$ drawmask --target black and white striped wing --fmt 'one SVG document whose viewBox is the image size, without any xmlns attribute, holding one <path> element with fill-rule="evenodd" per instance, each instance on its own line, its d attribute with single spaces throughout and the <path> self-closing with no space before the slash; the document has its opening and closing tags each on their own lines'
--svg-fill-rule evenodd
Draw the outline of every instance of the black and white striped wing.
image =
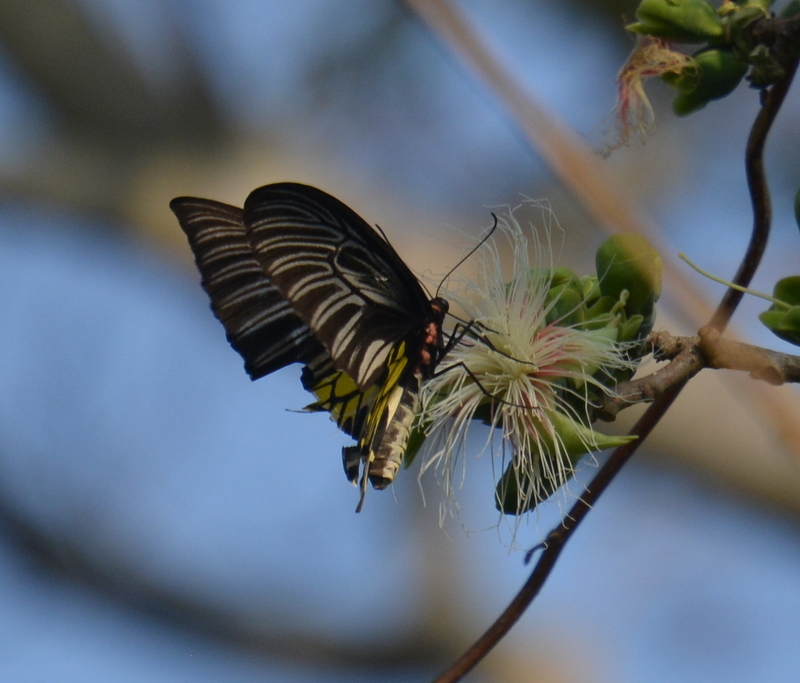
<svg viewBox="0 0 800 683">
<path fill-rule="evenodd" d="M 357 214 L 337 199 L 316 188 L 294 183 L 278 183 L 260 188 L 251 193 L 244 205 L 244 223 L 251 246 L 273 285 L 279 290 L 330 355 L 337 370 L 347 373 L 362 391 L 378 381 L 386 369 L 392 349 L 405 340 L 411 354 L 430 314 L 430 304 L 418 281 L 389 244 Z"/>
<path fill-rule="evenodd" d="M 273 285 L 253 251 L 245 232 L 242 209 L 207 199 L 180 197 L 173 200 L 170 205 L 188 239 L 201 275 L 201 283 L 210 298 L 213 312 L 223 325 L 229 342 L 244 359 L 247 372 L 253 381 L 293 362 L 307 362 L 325 352 L 306 324 L 299 318 L 291 305 Z"/>
</svg>

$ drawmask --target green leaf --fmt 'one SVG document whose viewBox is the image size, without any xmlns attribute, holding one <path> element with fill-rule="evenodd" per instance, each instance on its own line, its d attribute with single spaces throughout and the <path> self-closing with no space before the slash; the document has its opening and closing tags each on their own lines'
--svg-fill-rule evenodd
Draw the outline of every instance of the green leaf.
<svg viewBox="0 0 800 683">
<path fill-rule="evenodd" d="M 790 306 L 800 305 L 800 276 L 791 276 L 780 279 L 776 284 L 773 290 L 773 298 L 774 298 Z"/>
</svg>

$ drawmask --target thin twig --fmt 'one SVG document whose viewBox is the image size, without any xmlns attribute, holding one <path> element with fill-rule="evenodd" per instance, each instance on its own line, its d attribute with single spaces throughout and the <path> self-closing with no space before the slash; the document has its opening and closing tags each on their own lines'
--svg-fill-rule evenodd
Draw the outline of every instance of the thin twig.
<svg viewBox="0 0 800 683">
<path fill-rule="evenodd" d="M 746 148 L 745 162 L 747 182 L 754 213 L 754 220 L 751 238 L 746 254 L 733 280 L 734 285 L 747 288 L 762 258 L 768 240 L 772 217 L 772 209 L 770 195 L 764 168 L 763 153 L 767 135 L 791 85 L 798 63 L 798 55 L 794 54 L 787 68 L 786 76 L 765 93 L 762 106 L 751 129 Z M 724 295 L 709 324 L 721 332 L 724 330 L 743 297 L 743 292 L 730 287 Z"/>
<path fill-rule="evenodd" d="M 661 344 L 655 347 L 654 352 L 664 354 L 661 358 L 669 358 L 670 362 L 666 366 L 651 374 L 639 379 L 621 383 L 617 386 L 615 396 L 607 396 L 602 398 L 598 407 L 597 419 L 612 422 L 621 410 L 638 403 L 655 402 L 673 386 L 684 383 L 708 364 L 702 354 L 699 345 L 700 337 L 673 337 L 659 332 Z"/>
</svg>

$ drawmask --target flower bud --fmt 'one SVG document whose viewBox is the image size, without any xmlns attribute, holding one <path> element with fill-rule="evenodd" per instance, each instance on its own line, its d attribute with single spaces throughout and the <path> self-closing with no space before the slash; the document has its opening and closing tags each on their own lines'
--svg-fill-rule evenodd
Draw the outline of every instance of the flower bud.
<svg viewBox="0 0 800 683">
<path fill-rule="evenodd" d="M 758 316 L 760 321 L 774 333 L 777 337 L 794 345 L 800 346 L 800 306 L 792 306 L 791 308 L 782 310 L 772 308 L 762 313 Z"/>
<path fill-rule="evenodd" d="M 634 234 L 617 234 L 607 239 L 599 248 L 596 255 L 596 264 L 599 286 L 603 295 L 611 297 L 617 302 L 623 295 L 623 291 L 627 290 L 627 300 L 625 304 L 625 312 L 628 318 L 638 315 L 648 318 L 653 312 L 655 304 L 661 294 L 662 261 L 658 253 L 644 236 Z"/>
<path fill-rule="evenodd" d="M 799 228 L 800 228 L 800 186 L 795 195 L 794 206 L 794 210 L 795 218 Z"/>
<path fill-rule="evenodd" d="M 547 323 L 557 323 L 563 326 L 583 323 L 583 303 L 584 299 L 583 286 L 577 275 L 567 268 L 559 267 L 554 270 L 550 276 L 550 284 L 547 297 L 547 305 L 549 309 L 546 316 Z"/>
<path fill-rule="evenodd" d="M 714 7 L 704 0 L 642 0 L 636 12 L 636 16 L 639 21 L 626 27 L 631 32 L 662 38 L 679 43 L 700 43 L 722 36 L 724 29 L 721 21 Z"/>
<path fill-rule="evenodd" d="M 784 6 L 779 15 L 780 19 L 787 19 L 795 16 L 800 14 L 800 0 L 791 0 L 788 4 Z"/>
<path fill-rule="evenodd" d="M 790 276 L 777 281 L 773 291 L 773 298 L 785 305 L 773 304 L 769 309 L 759 315 L 759 320 L 777 336 L 787 342 L 800 346 L 800 276 Z"/>
<path fill-rule="evenodd" d="M 685 68 L 680 75 L 663 79 L 680 91 L 673 103 L 673 111 L 680 116 L 684 116 L 703 108 L 711 100 L 724 97 L 738 86 L 748 69 L 748 64 L 732 50 L 727 48 L 705 50 L 693 56 L 691 66 Z"/>
</svg>

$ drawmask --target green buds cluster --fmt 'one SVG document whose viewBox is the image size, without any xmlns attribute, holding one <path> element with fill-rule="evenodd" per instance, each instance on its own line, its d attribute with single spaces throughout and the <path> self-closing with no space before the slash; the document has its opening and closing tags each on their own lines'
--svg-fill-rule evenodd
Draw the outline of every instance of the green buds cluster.
<svg viewBox="0 0 800 683">
<path fill-rule="evenodd" d="M 639 21 L 626 27 L 631 32 L 660 38 L 679 43 L 700 43 L 721 37 L 724 31 L 723 24 L 715 8 L 704 0 L 642 0 L 636 12 L 636 17 Z"/>
<path fill-rule="evenodd" d="M 631 32 L 670 43 L 699 44 L 699 49 L 678 68 L 667 67 L 658 73 L 665 82 L 679 91 L 672 107 L 677 115 L 683 116 L 703 108 L 710 101 L 724 97 L 734 90 L 750 70 L 749 79 L 754 87 L 768 87 L 784 73 L 783 67 L 771 52 L 770 46 L 755 43 L 752 35 L 748 28 L 755 21 L 769 17 L 769 10 L 772 0 L 746 0 L 742 2 L 725 2 L 717 8 L 705 0 L 642 0 L 636 13 L 637 22 L 626 27 Z M 665 45 L 664 51 L 673 49 Z"/>
<path fill-rule="evenodd" d="M 772 300 L 776 301 L 769 309 L 759 315 L 759 320 L 777 336 L 787 342 L 800 346 L 800 276 L 791 276 L 779 280 L 774 287 Z"/>
<path fill-rule="evenodd" d="M 589 331 L 611 343 L 628 345 L 628 354 L 632 359 L 636 353 L 636 342 L 645 338 L 652 329 L 655 318 L 655 305 L 661 293 L 662 271 L 662 259 L 646 238 L 636 234 L 617 234 L 604 241 L 596 253 L 597 274 L 580 278 L 567 268 L 556 268 L 551 275 L 547 304 L 549 308 L 545 321 L 550 324 Z M 632 376 L 632 370 L 628 369 L 610 373 L 605 369 L 597 367 L 590 370 L 605 387 Z M 585 413 L 587 409 L 583 400 L 568 392 L 565 401 L 574 403 L 577 410 Z M 568 388 L 580 392 L 585 387 L 575 385 Z M 596 394 L 588 396 L 590 402 L 597 398 Z"/>
<path fill-rule="evenodd" d="M 597 274 L 580 278 L 570 270 L 562 267 L 554 270 L 550 279 L 547 322 L 587 330 L 606 330 L 609 338 L 616 342 L 630 342 L 646 336 L 652 328 L 656 303 L 661 293 L 662 261 L 658 253 L 643 236 L 632 234 L 618 234 L 609 238 L 601 245 L 596 254 Z"/>
</svg>

